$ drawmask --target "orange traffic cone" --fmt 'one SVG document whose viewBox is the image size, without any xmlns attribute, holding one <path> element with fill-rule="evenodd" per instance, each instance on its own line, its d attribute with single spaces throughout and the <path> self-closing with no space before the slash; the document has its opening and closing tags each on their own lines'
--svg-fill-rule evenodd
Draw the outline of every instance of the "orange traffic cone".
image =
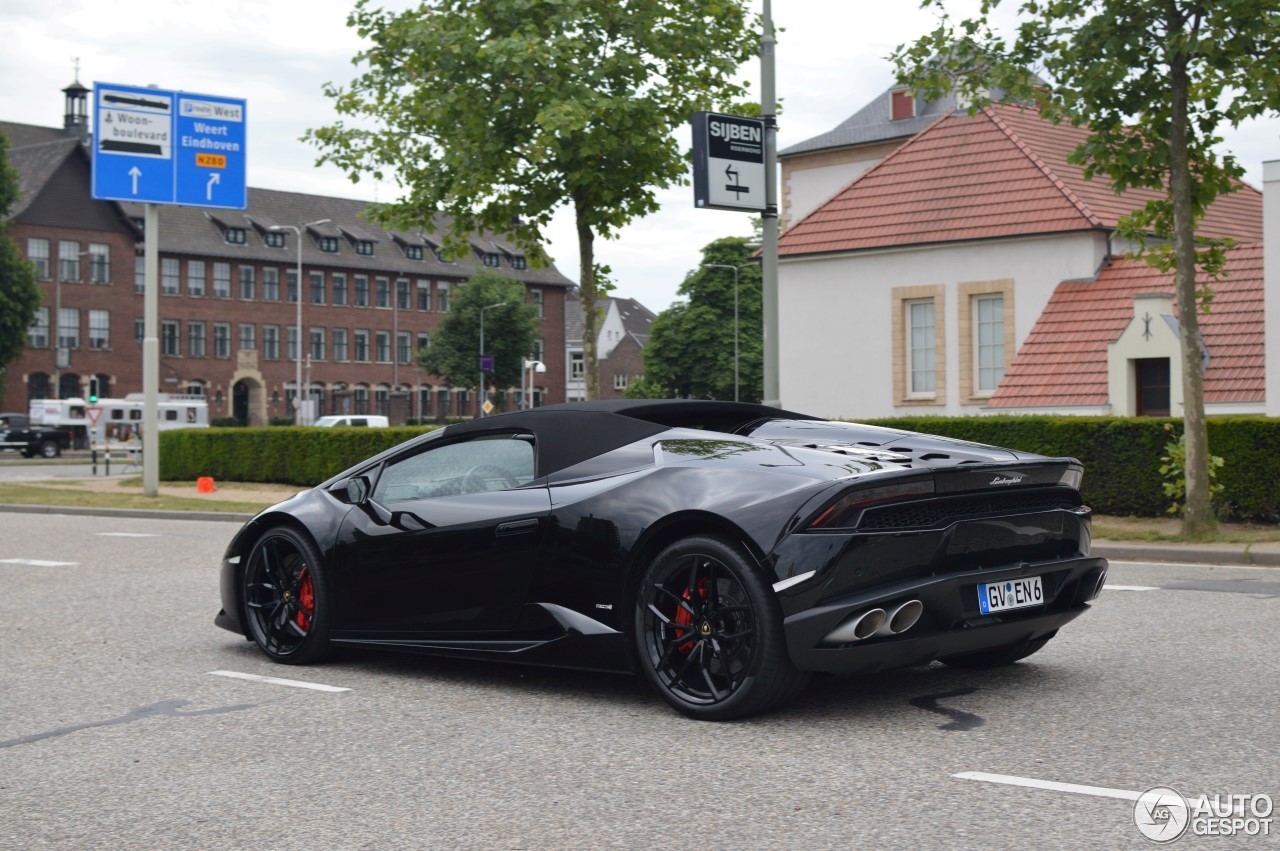
<svg viewBox="0 0 1280 851">
<path fill-rule="evenodd" d="M 216 489 L 214 479 L 211 477 L 206 476 L 197 478 L 197 493 L 213 493 Z"/>
</svg>

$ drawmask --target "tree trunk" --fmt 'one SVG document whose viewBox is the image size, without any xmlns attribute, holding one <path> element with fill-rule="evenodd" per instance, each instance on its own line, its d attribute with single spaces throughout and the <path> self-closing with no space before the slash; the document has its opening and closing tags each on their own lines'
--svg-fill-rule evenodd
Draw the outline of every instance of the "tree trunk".
<svg viewBox="0 0 1280 851">
<path fill-rule="evenodd" d="M 594 234 L 590 225 L 586 220 L 582 201 L 575 199 L 575 216 L 579 245 L 580 273 L 580 298 L 583 335 L 585 394 L 587 401 L 600 399 L 599 374 L 597 354 L 598 318 L 596 308 L 596 295 L 594 253 Z"/>
<path fill-rule="evenodd" d="M 1180 48 L 1174 46 L 1170 61 L 1171 108 L 1170 152 L 1170 184 L 1173 212 L 1176 293 L 1181 330 L 1180 348 L 1183 370 L 1186 499 L 1183 520 L 1183 535 L 1193 538 L 1203 537 L 1217 528 L 1211 507 L 1208 436 L 1204 412 L 1203 378 L 1196 289 L 1195 221 L 1191 196 L 1191 177 L 1188 155 L 1188 89 L 1187 57 Z"/>
</svg>

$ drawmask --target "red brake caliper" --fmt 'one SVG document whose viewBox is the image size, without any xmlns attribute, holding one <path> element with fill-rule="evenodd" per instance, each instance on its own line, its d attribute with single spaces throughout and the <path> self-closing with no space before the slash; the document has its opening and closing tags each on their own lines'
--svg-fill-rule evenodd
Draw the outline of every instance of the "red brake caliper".
<svg viewBox="0 0 1280 851">
<path fill-rule="evenodd" d="M 693 614 L 683 606 L 678 606 L 675 616 L 675 623 L 685 627 L 693 624 Z M 707 596 L 708 580 L 706 576 L 698 581 L 698 591 L 700 599 L 705 600 Z M 695 643 L 691 640 L 684 643 L 677 648 L 680 653 L 690 653 Z M 691 589 L 686 588 L 682 596 L 685 601 L 692 601 Z M 682 634 L 686 630 L 681 630 Z"/>
<path fill-rule="evenodd" d="M 296 619 L 298 626 L 304 630 L 308 630 L 310 621 L 314 613 L 314 589 L 312 580 L 309 570 L 304 567 L 299 588 L 299 601 L 300 607 Z"/>
</svg>

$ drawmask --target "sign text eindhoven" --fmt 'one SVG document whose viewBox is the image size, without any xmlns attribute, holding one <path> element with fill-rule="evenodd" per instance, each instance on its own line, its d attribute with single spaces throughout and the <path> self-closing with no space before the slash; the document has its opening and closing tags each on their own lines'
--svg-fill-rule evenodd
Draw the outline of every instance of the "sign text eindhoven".
<svg viewBox="0 0 1280 851">
<path fill-rule="evenodd" d="M 93 197 L 100 199 L 239 209 L 246 208 L 246 103 L 241 99 L 111 84 L 94 83 L 95 124 L 92 171 Z"/>
<path fill-rule="evenodd" d="M 695 203 L 698 208 L 756 211 L 765 211 L 765 121 L 758 119 L 699 111 L 693 115 L 693 148 Z"/>
</svg>

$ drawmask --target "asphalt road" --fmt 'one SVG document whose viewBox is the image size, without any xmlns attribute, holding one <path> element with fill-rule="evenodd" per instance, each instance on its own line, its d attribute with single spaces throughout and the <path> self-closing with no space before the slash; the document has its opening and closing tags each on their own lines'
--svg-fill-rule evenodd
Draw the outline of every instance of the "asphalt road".
<svg viewBox="0 0 1280 851">
<path fill-rule="evenodd" d="M 42 463 L 32 460 L 22 460 L 14 453 L 0 453 L 0 482 L 46 481 L 53 479 L 86 479 L 94 475 L 92 464 L 86 455 L 82 462 L 79 457 L 62 460 L 55 463 Z M 118 455 L 111 460 L 110 476 L 116 478 L 123 475 L 142 476 L 140 463 L 132 463 Z M 100 456 L 96 474 L 100 476 L 106 476 L 105 460 Z"/>
<path fill-rule="evenodd" d="M 1128 800 L 954 777 L 975 772 L 1136 792 L 1164 784 L 1189 795 L 1280 793 L 1280 659 L 1274 645 L 1280 618 L 1280 573 L 1265 569 L 1115 564 L 1109 583 L 1143 590 L 1107 590 L 1095 607 L 1030 660 L 996 672 L 955 671 L 938 665 L 860 678 L 819 680 L 782 713 L 733 724 L 698 723 L 673 713 L 634 678 L 365 652 L 314 668 L 271 665 L 252 645 L 216 627 L 218 557 L 234 529 L 223 523 L 0 514 L 0 848 L 555 848 L 582 847 L 1042 848 L 1145 847 Z M 1277 841 L 1271 838 L 1183 838 L 1176 846 L 1265 848 Z M 324 691 L 212 675 L 213 670 L 286 678 L 350 690 Z"/>
</svg>

